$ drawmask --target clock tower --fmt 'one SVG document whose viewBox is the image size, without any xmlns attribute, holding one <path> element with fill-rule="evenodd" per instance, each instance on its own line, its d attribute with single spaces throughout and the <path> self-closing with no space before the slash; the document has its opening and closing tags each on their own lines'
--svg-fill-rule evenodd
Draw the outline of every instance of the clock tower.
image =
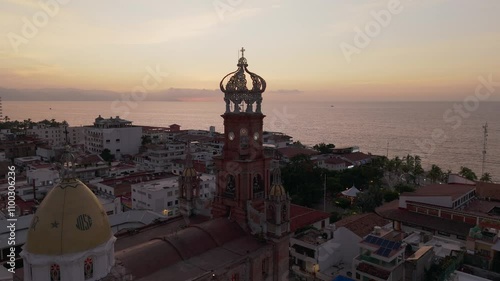
<svg viewBox="0 0 500 281">
<path fill-rule="evenodd" d="M 264 156 L 262 136 L 263 132 L 263 120 L 265 116 L 262 112 L 261 106 L 262 102 L 262 94 L 266 88 L 266 81 L 258 75 L 249 71 L 247 60 L 244 56 L 245 49 L 243 47 L 237 65 L 238 69 L 224 77 L 220 83 L 220 89 L 224 93 L 225 111 L 222 116 L 224 120 L 224 135 L 225 141 L 222 155 L 214 158 L 217 175 L 216 195 L 212 207 L 212 217 L 227 217 L 238 222 L 243 228 L 248 229 L 249 220 L 255 219 L 252 223 L 258 223 L 259 219 L 250 213 L 265 213 L 265 199 L 269 192 L 270 182 L 270 166 L 271 158 Z"/>
</svg>

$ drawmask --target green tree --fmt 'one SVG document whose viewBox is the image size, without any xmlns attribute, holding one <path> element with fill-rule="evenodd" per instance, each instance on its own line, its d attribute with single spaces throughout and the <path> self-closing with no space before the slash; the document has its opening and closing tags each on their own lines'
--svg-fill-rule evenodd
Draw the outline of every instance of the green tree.
<svg viewBox="0 0 500 281">
<path fill-rule="evenodd" d="M 341 214 L 340 214 L 337 212 L 331 212 L 330 215 L 330 223 L 334 223 L 338 221 L 343 218 L 342 217 Z"/>
<path fill-rule="evenodd" d="M 152 143 L 151 137 L 148 135 L 144 135 L 140 138 L 142 139 L 141 144 L 141 145 L 145 146 L 144 145 Z"/>
<path fill-rule="evenodd" d="M 477 180 L 477 175 L 469 168 L 462 166 L 460 170 L 459 175 L 469 180 Z"/>
<path fill-rule="evenodd" d="M 114 159 L 114 155 L 112 154 L 111 153 L 109 149 L 104 149 L 100 155 L 103 160 L 107 162 L 109 162 L 113 160 Z"/>
<path fill-rule="evenodd" d="M 491 173 L 487 173 L 487 172 L 483 174 L 480 179 L 481 182 L 492 182 L 492 178 L 490 174 Z"/>
<path fill-rule="evenodd" d="M 305 148 L 305 144 L 304 146 L 300 141 L 296 141 L 292 143 L 292 146 L 303 148 Z"/>
<path fill-rule="evenodd" d="M 383 192 L 382 192 L 380 188 L 372 186 L 367 190 L 363 192 L 358 193 L 357 200 L 357 204 L 361 209 L 364 212 L 373 212 L 378 206 L 382 205 L 384 198 Z"/>
<path fill-rule="evenodd" d="M 330 143 L 328 144 L 322 143 L 320 143 L 313 146 L 313 149 L 318 151 L 322 154 L 330 154 L 332 153 L 334 148 L 335 148 L 335 145 Z"/>
<path fill-rule="evenodd" d="M 401 183 L 398 184 L 394 186 L 394 190 L 400 194 L 406 192 L 413 192 L 415 191 L 415 187 L 412 186 L 407 184 Z"/>
<path fill-rule="evenodd" d="M 432 182 L 434 183 L 442 180 L 444 175 L 443 171 L 442 170 L 439 166 L 433 164 L 430 170 L 427 175 Z"/>
<path fill-rule="evenodd" d="M 316 203 L 320 201 L 323 197 L 324 170 L 316 166 L 314 162 L 313 163 L 308 155 L 298 155 L 291 158 L 289 163 L 282 169 L 282 178 L 284 186 L 290 194 L 293 203 L 311 207 Z"/>
<path fill-rule="evenodd" d="M 385 202 L 389 202 L 393 201 L 397 199 L 399 199 L 399 193 L 397 191 L 385 190 L 384 193 L 384 200 Z"/>
<path fill-rule="evenodd" d="M 343 209 L 346 209 L 350 207 L 351 205 L 351 201 L 349 199 L 342 197 L 340 197 L 335 200 L 335 205 Z"/>
</svg>

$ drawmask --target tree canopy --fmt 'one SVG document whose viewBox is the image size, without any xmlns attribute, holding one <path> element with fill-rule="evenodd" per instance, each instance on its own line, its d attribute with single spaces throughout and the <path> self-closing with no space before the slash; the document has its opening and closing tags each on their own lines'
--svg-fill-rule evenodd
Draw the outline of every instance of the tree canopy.
<svg viewBox="0 0 500 281">
<path fill-rule="evenodd" d="M 329 154 L 333 153 L 333 148 L 334 150 L 335 146 L 336 145 L 329 143 L 330 144 L 320 143 L 313 146 L 313 149 L 318 151 L 322 154 Z"/>
<path fill-rule="evenodd" d="M 478 179 L 477 176 L 470 168 L 462 166 L 460 170 L 459 175 L 469 180 L 473 180 L 473 181 Z"/>
</svg>

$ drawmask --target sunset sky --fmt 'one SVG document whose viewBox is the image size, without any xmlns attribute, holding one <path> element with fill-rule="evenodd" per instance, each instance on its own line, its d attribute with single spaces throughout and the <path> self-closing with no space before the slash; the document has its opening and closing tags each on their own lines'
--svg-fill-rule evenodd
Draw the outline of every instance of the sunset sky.
<svg viewBox="0 0 500 281">
<path fill-rule="evenodd" d="M 239 48 L 245 47 L 250 70 L 265 78 L 271 91 L 286 90 L 300 90 L 303 98 L 350 100 L 461 100 L 474 92 L 478 76 L 492 74 L 495 81 L 500 81 L 500 1 L 496 0 L 365 0 L 284 1 L 276 0 L 209 0 L 205 1 L 181 0 L 109 0 L 58 0 L 66 4 L 49 5 L 50 14 L 43 23 L 46 13 L 40 3 L 59 3 L 54 0 L 2 0 L 0 6 L 0 87 L 13 89 L 68 88 L 120 91 L 126 92 L 141 84 L 147 68 L 158 68 L 169 75 L 157 86 L 158 90 L 171 88 L 216 89 L 221 78 L 228 73 L 235 70 Z M 355 44 L 356 28 L 363 30 L 374 20 L 374 15 L 397 2 L 399 12 L 390 14 L 391 19 L 363 46 Z M 358 51 L 347 60 L 340 48 L 343 43 L 356 47 Z M 36 31 L 25 29 L 35 21 Z M 492 100 L 500 100 L 500 88 Z"/>
</svg>

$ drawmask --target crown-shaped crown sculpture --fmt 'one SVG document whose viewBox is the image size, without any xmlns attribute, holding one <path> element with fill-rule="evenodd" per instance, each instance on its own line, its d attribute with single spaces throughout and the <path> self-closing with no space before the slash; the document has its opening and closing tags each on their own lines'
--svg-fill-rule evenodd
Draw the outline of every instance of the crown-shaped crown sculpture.
<svg viewBox="0 0 500 281">
<path fill-rule="evenodd" d="M 247 68 L 248 65 L 247 60 L 244 56 L 245 49 L 241 48 L 241 56 L 238 61 L 238 69 L 237 70 L 226 75 L 220 82 L 220 88 L 224 94 L 224 100 L 226 104 L 226 113 L 239 113 L 243 112 L 248 113 L 261 113 L 262 94 L 266 88 L 266 81 L 258 75 L 249 71 Z M 247 85 L 247 74 L 251 80 L 251 85 Z M 254 103 L 256 104 L 255 111 L 253 107 Z"/>
</svg>

